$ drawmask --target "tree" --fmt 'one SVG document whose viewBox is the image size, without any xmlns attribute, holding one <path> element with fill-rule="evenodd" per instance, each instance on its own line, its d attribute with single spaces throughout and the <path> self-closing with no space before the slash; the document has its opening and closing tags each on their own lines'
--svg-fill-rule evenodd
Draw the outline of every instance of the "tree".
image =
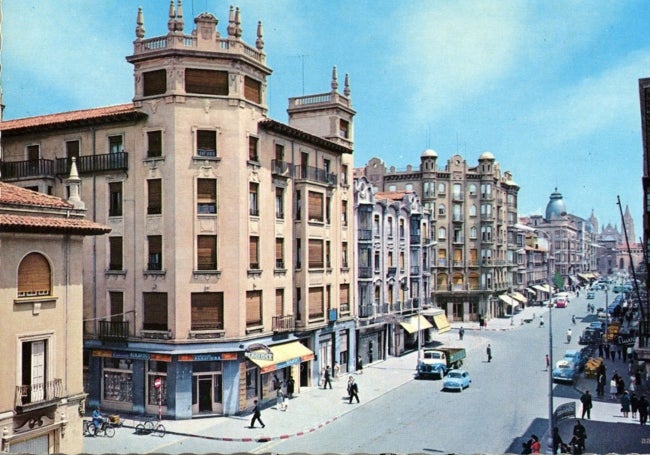
<svg viewBox="0 0 650 455">
<path fill-rule="evenodd" d="M 564 290 L 564 283 L 565 283 L 564 279 L 561 274 L 557 271 L 556 271 L 553 278 L 553 282 L 555 286 L 558 290 Z"/>
</svg>

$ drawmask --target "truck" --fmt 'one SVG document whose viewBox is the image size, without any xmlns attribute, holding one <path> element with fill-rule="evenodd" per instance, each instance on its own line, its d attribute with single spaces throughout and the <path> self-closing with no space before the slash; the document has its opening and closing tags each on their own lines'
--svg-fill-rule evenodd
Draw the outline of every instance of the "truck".
<svg viewBox="0 0 650 455">
<path fill-rule="evenodd" d="M 419 361 L 417 367 L 417 377 L 420 378 L 435 377 L 433 378 L 441 379 L 452 369 L 461 367 L 466 356 L 466 352 L 465 348 L 451 347 L 436 347 L 434 348 L 425 348 Z"/>
</svg>

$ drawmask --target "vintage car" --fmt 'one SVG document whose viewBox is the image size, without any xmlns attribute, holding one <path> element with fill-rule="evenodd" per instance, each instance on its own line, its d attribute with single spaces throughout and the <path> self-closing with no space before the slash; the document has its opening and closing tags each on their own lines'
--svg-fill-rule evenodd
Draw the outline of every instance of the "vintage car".
<svg viewBox="0 0 650 455">
<path fill-rule="evenodd" d="M 556 365 L 552 372 L 553 382 L 568 382 L 573 383 L 577 379 L 578 373 L 576 366 L 574 363 L 565 359 L 562 359 L 556 363 Z"/>
<path fill-rule="evenodd" d="M 461 391 L 465 388 L 470 387 L 471 379 L 469 373 L 465 370 L 458 369 L 454 369 L 449 371 L 443 382 L 443 390 L 451 390 L 455 389 Z"/>
<path fill-rule="evenodd" d="M 589 299 L 594 299 L 595 297 L 595 292 L 593 291 L 588 291 L 587 294 L 586 298 Z"/>
<path fill-rule="evenodd" d="M 579 338 L 579 344 L 583 345 L 598 344 L 603 341 L 603 332 L 601 329 L 594 327 L 588 327 L 583 330 L 582 334 Z"/>
<path fill-rule="evenodd" d="M 578 350 L 576 349 L 568 350 L 565 352 L 564 359 L 571 362 L 575 364 L 578 371 L 578 373 L 583 371 L 585 365 L 589 357 L 587 353 L 586 348 Z"/>
</svg>

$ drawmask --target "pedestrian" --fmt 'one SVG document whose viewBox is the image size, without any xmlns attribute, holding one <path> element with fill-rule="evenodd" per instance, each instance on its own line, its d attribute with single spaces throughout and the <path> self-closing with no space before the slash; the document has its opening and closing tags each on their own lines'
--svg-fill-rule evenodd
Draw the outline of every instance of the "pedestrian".
<svg viewBox="0 0 650 455">
<path fill-rule="evenodd" d="M 335 361 L 334 363 L 333 374 L 334 379 L 337 380 L 339 376 L 340 372 L 340 367 L 339 363 Z"/>
<path fill-rule="evenodd" d="M 582 404 L 582 418 L 584 419 L 586 414 L 588 420 L 589 418 L 590 420 L 590 411 L 593 405 L 592 404 L 592 397 L 589 390 L 587 390 L 581 395 L 580 400 Z"/>
<path fill-rule="evenodd" d="M 640 424 L 642 425 L 646 425 L 648 416 L 648 408 L 649 404 L 645 396 L 646 395 L 642 395 L 638 403 L 638 408 Z"/>
<path fill-rule="evenodd" d="M 587 437 L 585 428 L 577 418 L 574 426 L 573 433 L 572 445 L 578 446 L 580 453 L 584 453 L 585 449 L 585 440 Z"/>
<path fill-rule="evenodd" d="M 602 359 L 604 352 L 604 348 L 602 343 L 600 343 L 598 347 L 599 353 L 599 357 L 601 357 Z"/>
<path fill-rule="evenodd" d="M 323 389 L 326 389 L 328 384 L 330 389 L 332 389 L 331 378 L 330 368 L 329 365 L 327 365 L 324 372 L 323 379 Z"/>
<path fill-rule="evenodd" d="M 630 375 L 629 389 L 632 393 L 633 392 L 636 390 L 636 379 L 634 375 Z"/>
<path fill-rule="evenodd" d="M 639 400 L 634 391 L 631 395 L 630 399 L 631 415 L 632 419 L 635 419 L 637 413 Z"/>
<path fill-rule="evenodd" d="M 545 357 L 546 367 L 545 371 L 549 371 L 548 370 L 550 366 L 550 358 L 549 354 L 546 354 Z"/>
<path fill-rule="evenodd" d="M 625 384 L 623 378 L 619 376 L 619 377 L 617 380 L 617 390 L 616 392 L 617 398 L 625 392 Z"/>
<path fill-rule="evenodd" d="M 458 333 L 459 337 L 459 340 L 463 341 L 464 332 L 464 328 L 461 326 L 459 329 Z"/>
<path fill-rule="evenodd" d="M 598 374 L 597 383 L 597 396 L 601 398 L 604 396 L 604 391 L 606 379 L 604 374 L 599 372 Z"/>
<path fill-rule="evenodd" d="M 352 403 L 353 398 L 356 398 L 357 403 L 359 403 L 358 391 L 358 387 L 353 377 L 349 376 L 348 384 L 347 386 L 347 390 L 349 397 L 349 404 L 353 404 Z"/>
<path fill-rule="evenodd" d="M 492 358 L 492 353 L 491 344 L 488 344 L 486 350 L 487 357 L 487 361 L 488 363 L 491 362 Z"/>
<path fill-rule="evenodd" d="M 540 315 L 539 327 L 543 327 L 544 325 L 543 315 Z"/>
<path fill-rule="evenodd" d="M 265 424 L 262 422 L 261 417 L 261 412 L 258 400 L 254 400 L 254 404 L 253 415 L 252 419 L 250 423 L 250 428 L 254 428 L 255 427 L 255 423 L 257 420 L 261 424 L 262 428 L 265 428 Z"/>
<path fill-rule="evenodd" d="M 610 347 L 608 343 L 605 343 L 604 347 L 605 359 L 609 358 L 610 354 Z"/>
<path fill-rule="evenodd" d="M 292 376 L 289 376 L 289 378 L 287 381 L 287 394 L 289 399 L 293 398 L 294 391 L 295 387 L 295 381 Z"/>
<path fill-rule="evenodd" d="M 621 411 L 623 415 L 624 418 L 630 417 L 629 416 L 631 400 L 629 396 L 627 391 L 624 391 L 620 398 L 621 407 Z"/>
<path fill-rule="evenodd" d="M 358 356 L 357 361 L 357 373 L 359 374 L 363 374 L 363 362 L 361 356 Z"/>
<path fill-rule="evenodd" d="M 553 430 L 553 454 L 557 454 L 560 447 L 564 446 L 564 444 L 560 435 L 558 427 L 554 427 Z"/>
<path fill-rule="evenodd" d="M 276 407 L 279 411 L 280 410 L 286 411 L 285 396 L 281 386 L 279 387 L 276 392 Z"/>
<path fill-rule="evenodd" d="M 614 376 L 612 378 L 610 381 L 610 385 L 609 389 L 610 393 L 610 399 L 615 399 L 617 390 L 617 382 Z"/>
<path fill-rule="evenodd" d="M 532 441 L 533 441 L 531 445 L 531 453 L 534 454 L 538 454 L 540 453 L 541 445 L 537 436 L 538 435 L 532 434 L 531 437 Z"/>
<path fill-rule="evenodd" d="M 278 390 L 281 386 L 281 382 L 276 373 L 273 376 L 273 390 Z"/>
</svg>

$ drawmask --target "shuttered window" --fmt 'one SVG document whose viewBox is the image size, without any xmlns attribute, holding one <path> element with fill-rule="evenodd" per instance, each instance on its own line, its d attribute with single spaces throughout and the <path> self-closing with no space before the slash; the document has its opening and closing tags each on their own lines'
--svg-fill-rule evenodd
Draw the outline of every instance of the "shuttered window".
<svg viewBox="0 0 650 455">
<path fill-rule="evenodd" d="M 109 216 L 122 216 L 122 182 L 110 182 L 109 185 Z"/>
<path fill-rule="evenodd" d="M 198 156 L 213 157 L 217 157 L 217 132 L 213 130 L 197 130 L 196 136 L 197 144 L 196 144 Z"/>
<path fill-rule="evenodd" d="M 311 192 L 311 190 L 308 194 L 308 217 L 310 221 L 323 221 L 323 193 Z"/>
<path fill-rule="evenodd" d="M 277 316 L 281 316 L 283 315 L 284 293 L 284 289 L 276 289 L 275 302 L 275 315 Z"/>
<path fill-rule="evenodd" d="M 217 236 L 213 235 L 201 235 L 197 237 L 197 270 L 217 270 Z"/>
<path fill-rule="evenodd" d="M 275 253 L 275 269 L 285 269 L 284 260 L 284 238 L 276 238 Z"/>
<path fill-rule="evenodd" d="M 145 292 L 147 293 L 143 293 L 143 329 L 147 330 L 168 331 L 168 322 L 167 293 Z"/>
<path fill-rule="evenodd" d="M 158 130 L 159 131 L 151 131 L 147 132 L 148 148 L 147 153 L 147 157 L 151 158 L 152 157 L 158 157 L 162 156 L 162 132 Z"/>
<path fill-rule="evenodd" d="M 27 297 L 51 295 L 51 273 L 50 266 L 46 258 L 42 255 L 38 253 L 31 253 L 23 258 L 18 269 L 18 282 L 17 297 Z"/>
<path fill-rule="evenodd" d="M 246 323 L 247 327 L 261 325 L 262 323 L 262 291 L 258 290 L 254 291 L 247 291 L 246 296 Z"/>
<path fill-rule="evenodd" d="M 143 89 L 143 96 L 150 96 L 162 94 L 166 93 L 166 70 L 157 70 L 143 73 L 143 80 L 144 84 Z"/>
<path fill-rule="evenodd" d="M 249 269 L 260 269 L 259 258 L 259 237 L 255 236 L 250 236 L 249 241 Z"/>
<path fill-rule="evenodd" d="M 249 136 L 249 158 L 247 158 L 251 161 L 255 161 L 255 162 L 259 161 L 259 153 L 258 148 L 259 144 L 259 140 L 258 138 L 253 136 Z"/>
<path fill-rule="evenodd" d="M 210 293 L 191 293 L 191 330 L 221 330 L 224 328 L 223 313 L 223 292 L 212 292 Z"/>
<path fill-rule="evenodd" d="M 197 179 L 197 213 L 202 214 L 216 214 L 216 179 Z"/>
<path fill-rule="evenodd" d="M 341 284 L 340 287 L 340 298 L 339 300 L 341 307 L 349 305 L 349 284 Z"/>
<path fill-rule="evenodd" d="M 123 292 L 109 292 L 110 307 L 110 311 L 111 315 L 110 318 L 111 322 L 122 322 L 124 319 L 123 296 Z"/>
<path fill-rule="evenodd" d="M 123 270 L 123 237 L 111 236 L 113 237 L 109 237 L 109 270 Z"/>
<path fill-rule="evenodd" d="M 147 214 L 162 214 L 162 198 L 161 179 L 152 179 L 147 181 L 147 191 L 148 199 Z"/>
<path fill-rule="evenodd" d="M 324 302 L 323 298 L 324 296 L 323 289 L 324 288 L 320 287 L 309 288 L 309 318 L 318 318 L 324 316 L 323 302 Z"/>
<path fill-rule="evenodd" d="M 148 236 L 148 270 L 157 271 L 162 270 L 162 236 L 157 235 L 153 236 Z"/>
<path fill-rule="evenodd" d="M 228 95 L 228 73 L 225 71 L 219 71 L 189 68 L 185 70 L 185 89 L 186 93 L 204 94 L 213 95 Z"/>
<path fill-rule="evenodd" d="M 323 241 L 321 240 L 309 239 L 309 268 L 323 268 Z"/>
<path fill-rule="evenodd" d="M 258 81 L 248 77 L 249 76 L 245 76 L 244 85 L 244 98 L 257 104 L 261 104 L 261 83 Z"/>
</svg>

